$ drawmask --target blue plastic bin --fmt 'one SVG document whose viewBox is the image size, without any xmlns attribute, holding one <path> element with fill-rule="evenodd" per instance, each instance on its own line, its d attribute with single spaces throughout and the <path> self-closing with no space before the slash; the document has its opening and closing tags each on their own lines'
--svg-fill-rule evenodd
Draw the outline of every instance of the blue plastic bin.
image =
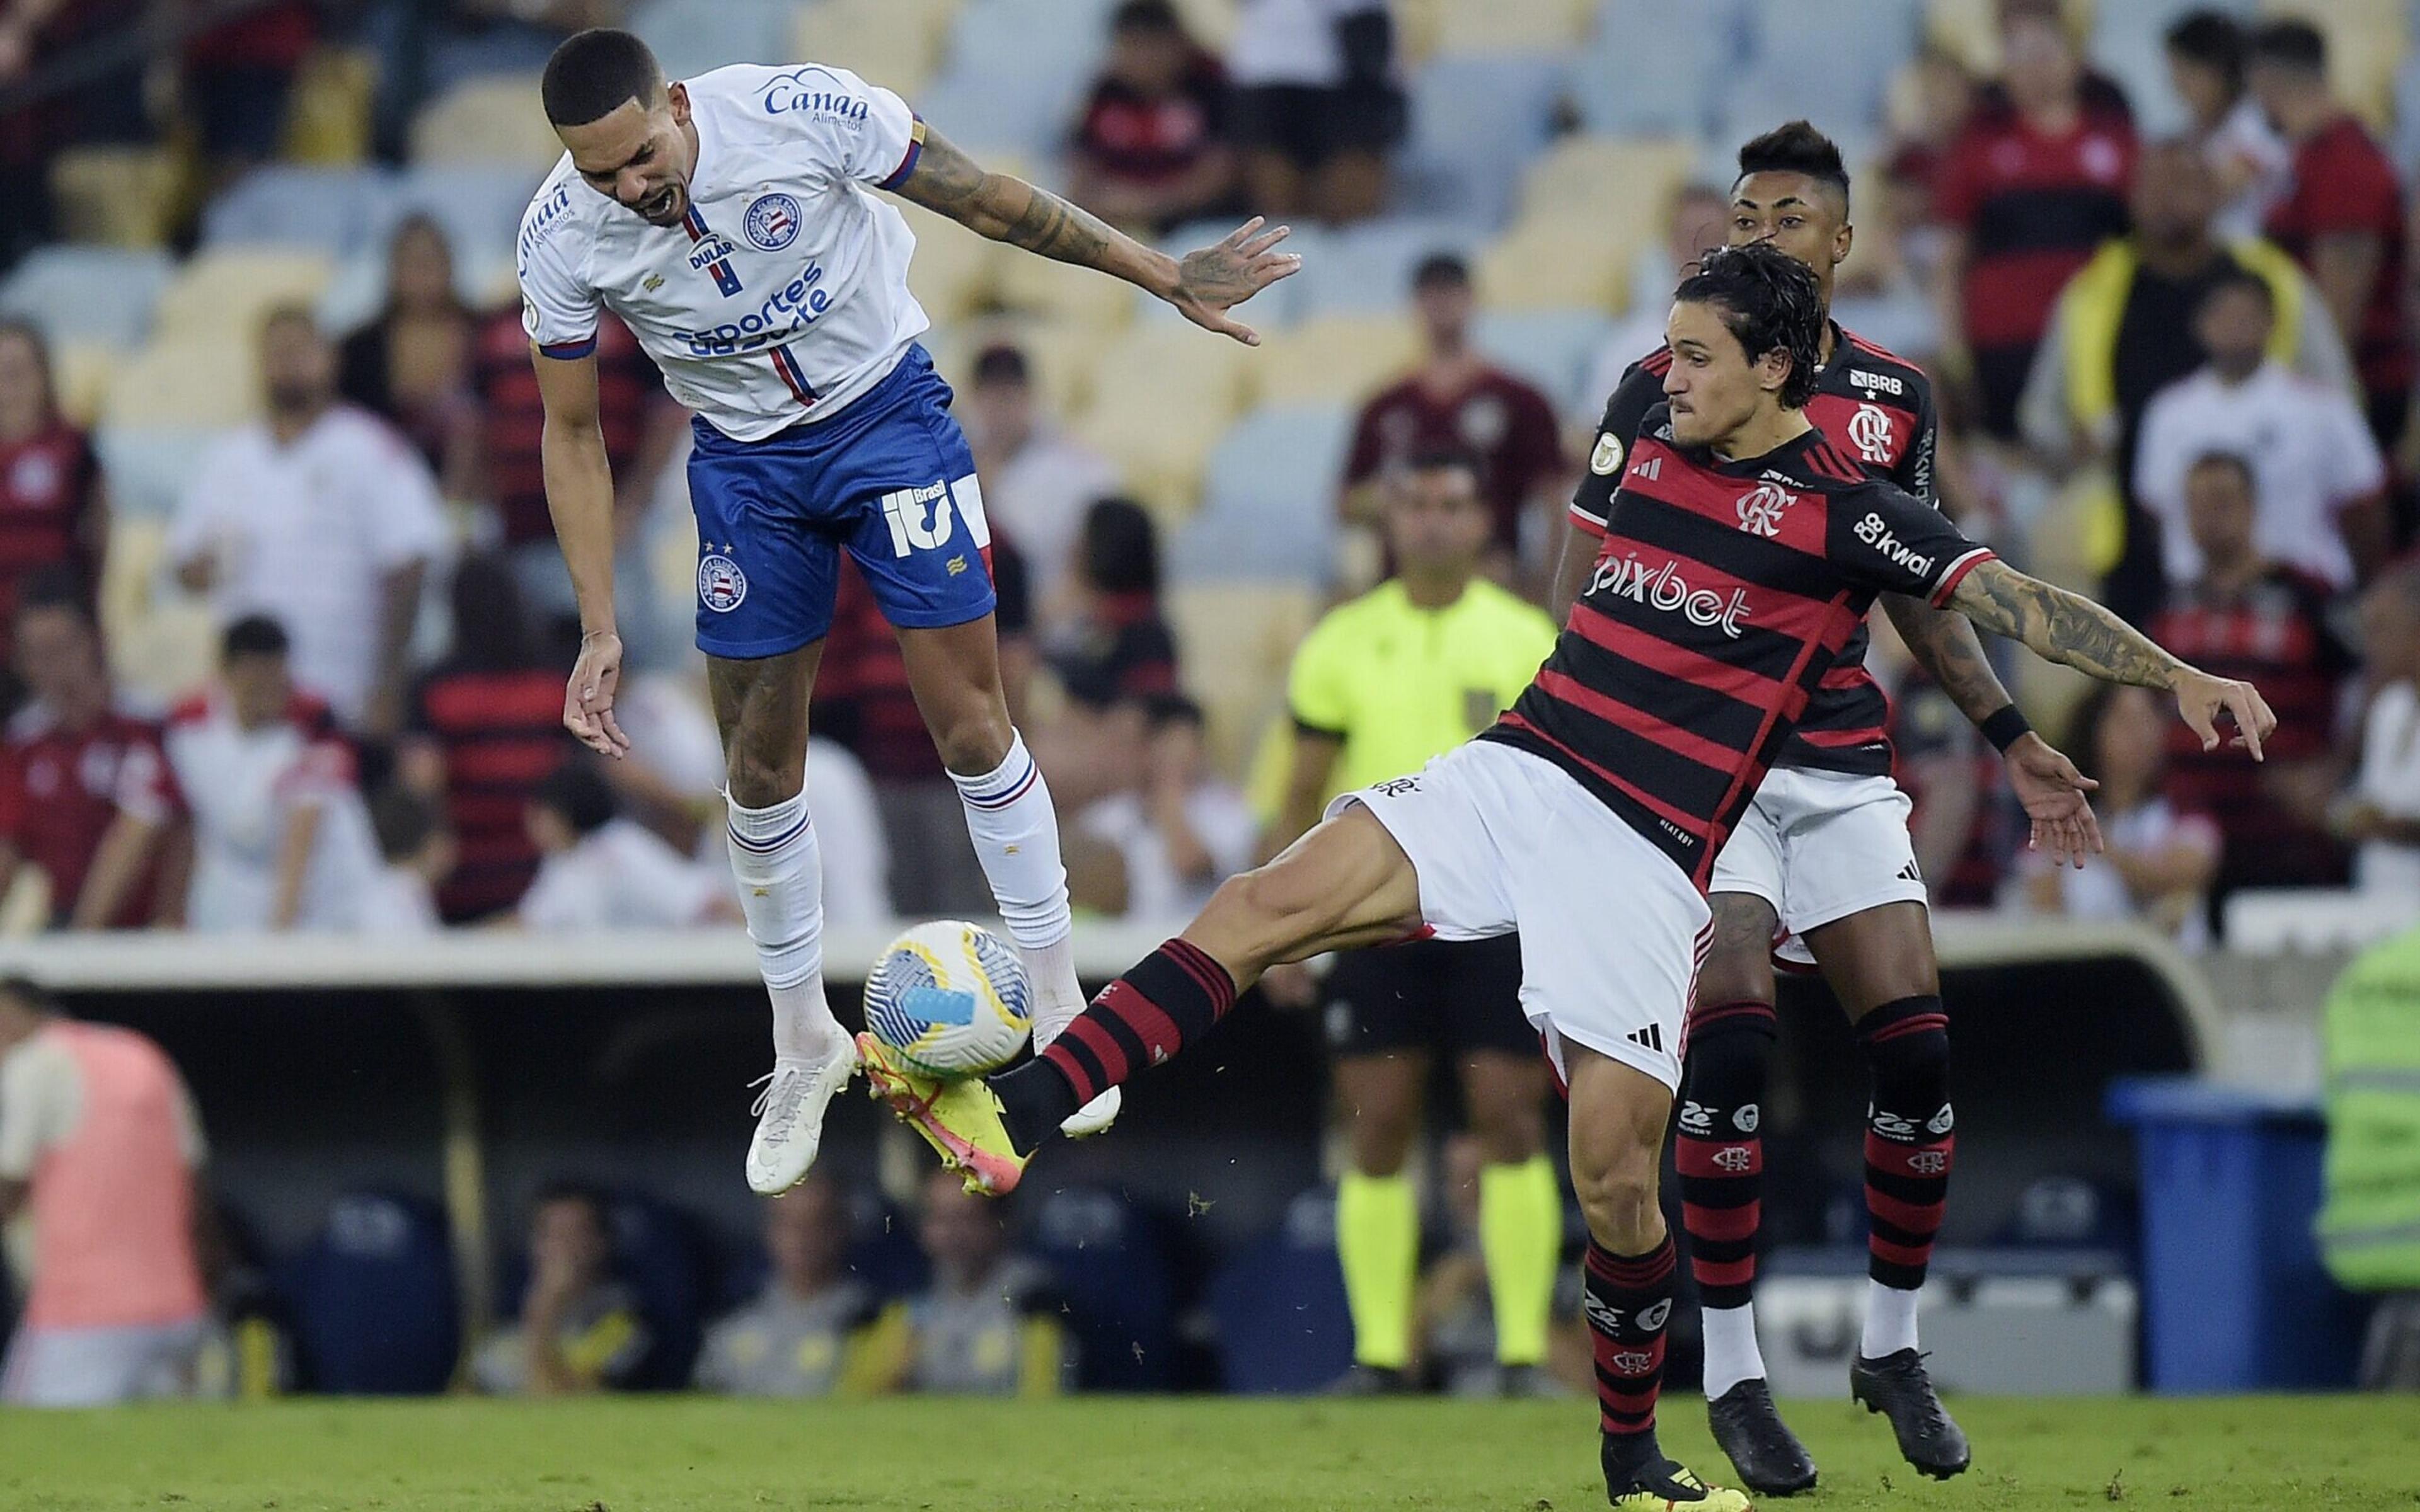
<svg viewBox="0 0 2420 1512">
<path fill-rule="evenodd" d="M 2180 1076 L 2119 1079 L 2105 1101 L 2108 1117 L 2135 1130 L 2141 1180 L 2142 1279 L 2146 1384 L 2162 1393 L 2201 1393 L 2347 1386 L 2357 1358 L 2360 1307 L 2323 1271 L 2312 1227 L 2320 1203 L 2324 1126 L 2315 1101 Z"/>
</svg>

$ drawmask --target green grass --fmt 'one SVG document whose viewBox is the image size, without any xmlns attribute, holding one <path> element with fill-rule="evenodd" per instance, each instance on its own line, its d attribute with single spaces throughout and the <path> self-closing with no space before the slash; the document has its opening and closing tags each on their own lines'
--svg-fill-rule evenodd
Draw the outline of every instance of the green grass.
<svg viewBox="0 0 2420 1512">
<path fill-rule="evenodd" d="M 1580 1403 L 1350 1403 L 1095 1399 L 1038 1405 L 920 1401 L 773 1404 L 628 1398 L 580 1403 L 410 1402 L 160 1408 L 89 1414 L 0 1413 L 0 1507 L 9 1512 L 311 1512 L 323 1508 L 428 1512 L 747 1512 L 755 1508 L 911 1511 L 1020 1508 L 1334 1512 L 1363 1508 L 1573 1512 L 1603 1504 L 1590 1406 Z M 2203 1400 L 1966 1400 L 1956 1405 L 1976 1443 L 1976 1469 L 1947 1485 L 1923 1481 L 1896 1458 L 1884 1424 L 1843 1402 L 1797 1403 L 1792 1416 L 1823 1467 L 1823 1485 L 1792 1508 L 2184 1509 L 2420 1508 L 2420 1403 L 2405 1397 Z M 1667 1404 L 1665 1444 L 1713 1477 L 1726 1470 L 1705 1436 L 1700 1404 L 1688 1397 Z"/>
</svg>

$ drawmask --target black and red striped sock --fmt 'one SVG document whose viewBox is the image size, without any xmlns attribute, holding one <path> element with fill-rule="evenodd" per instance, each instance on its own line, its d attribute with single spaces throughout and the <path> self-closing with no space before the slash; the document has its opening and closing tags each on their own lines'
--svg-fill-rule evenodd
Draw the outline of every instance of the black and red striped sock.
<svg viewBox="0 0 2420 1512">
<path fill-rule="evenodd" d="M 1208 1032 L 1233 1005 L 1237 988 L 1221 964 L 1188 941 L 1174 937 L 1104 990 L 1030 1064 L 991 1079 L 989 1085 L 1001 1103 L 1009 1134 L 1020 1150 L 1032 1150 L 1066 1118 L 1104 1091 L 1172 1057 Z"/>
<path fill-rule="evenodd" d="M 1945 1210 L 1947 1188 L 1954 1156 L 1954 1118 L 1948 1097 L 1948 1036 L 1941 998 L 1931 995 L 1900 999 L 1871 1011 L 1856 1026 L 1856 1038 L 1871 1071 L 1872 1091 L 1865 1149 L 1865 1187 L 1869 1217 L 1869 1276 L 1877 1283 L 1901 1291 L 1921 1288 Z"/>
<path fill-rule="evenodd" d="M 1691 1013 L 1674 1154 L 1682 1197 L 1683 1225 L 1690 1241 L 1690 1267 L 1705 1308 L 1734 1309 L 1750 1304 L 1756 1273 L 1762 1183 L 1761 1110 L 1777 1026 L 1773 1006 L 1753 1000 L 1710 1006 Z"/>
<path fill-rule="evenodd" d="M 1602 1429 L 1610 1455 L 1625 1459 L 1655 1454 L 1654 1422 L 1666 1358 L 1666 1333 L 1675 1291 L 1675 1248 L 1669 1233 L 1651 1251 L 1637 1257 L 1619 1257 L 1591 1241 L 1585 1260 L 1584 1309 L 1591 1333 Z"/>
</svg>

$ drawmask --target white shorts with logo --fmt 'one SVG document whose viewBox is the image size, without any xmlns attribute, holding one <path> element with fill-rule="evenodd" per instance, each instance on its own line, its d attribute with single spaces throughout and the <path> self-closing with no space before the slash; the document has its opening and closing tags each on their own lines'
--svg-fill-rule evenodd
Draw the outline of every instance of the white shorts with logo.
<svg viewBox="0 0 2420 1512">
<path fill-rule="evenodd" d="M 1712 931 L 1708 905 L 1681 868 L 1563 771 L 1539 757 L 1497 742 L 1473 740 L 1433 761 L 1416 774 L 1339 796 L 1327 808 L 1331 816 L 1358 802 L 1384 825 L 1416 868 L 1423 919 L 1441 940 L 1472 940 L 1520 932 L 1522 975 L 1519 1000 L 1559 1073 L 1568 1079 L 1566 1043 L 1576 1043 L 1678 1088 L 1683 1022 Z"/>
<path fill-rule="evenodd" d="M 1716 859 L 1710 892 L 1748 893 L 1772 904 L 1786 937 L 1776 951 L 1786 963 L 1812 964 L 1802 937 L 1813 929 L 1883 904 L 1900 902 L 1928 903 L 1927 891 L 1916 867 L 1908 823 L 1912 806 L 1906 795 L 1888 778 L 1781 767 L 1769 770 Z"/>
<path fill-rule="evenodd" d="M 19 1406 L 63 1408 L 108 1406 L 132 1401 L 193 1396 L 198 1358 L 206 1335 L 206 1319 L 198 1317 L 170 1324 L 78 1328 L 20 1327 L 9 1346 L 5 1371 L 0 1371 L 0 1400 Z"/>
</svg>

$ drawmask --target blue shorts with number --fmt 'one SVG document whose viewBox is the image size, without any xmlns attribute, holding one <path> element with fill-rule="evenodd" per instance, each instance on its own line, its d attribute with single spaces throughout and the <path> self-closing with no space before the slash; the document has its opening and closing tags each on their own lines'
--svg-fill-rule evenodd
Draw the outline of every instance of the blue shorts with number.
<svg viewBox="0 0 2420 1512">
<path fill-rule="evenodd" d="M 830 627 L 841 551 L 851 556 L 890 624 L 913 628 L 956 625 L 993 611 L 995 599 L 985 551 L 990 539 L 969 444 L 950 411 L 953 393 L 921 346 L 910 348 L 892 373 L 830 420 L 800 424 L 759 442 L 734 441 L 699 419 L 688 475 L 699 535 L 697 644 L 708 656 L 749 659 L 787 653 L 823 638 Z"/>
</svg>

